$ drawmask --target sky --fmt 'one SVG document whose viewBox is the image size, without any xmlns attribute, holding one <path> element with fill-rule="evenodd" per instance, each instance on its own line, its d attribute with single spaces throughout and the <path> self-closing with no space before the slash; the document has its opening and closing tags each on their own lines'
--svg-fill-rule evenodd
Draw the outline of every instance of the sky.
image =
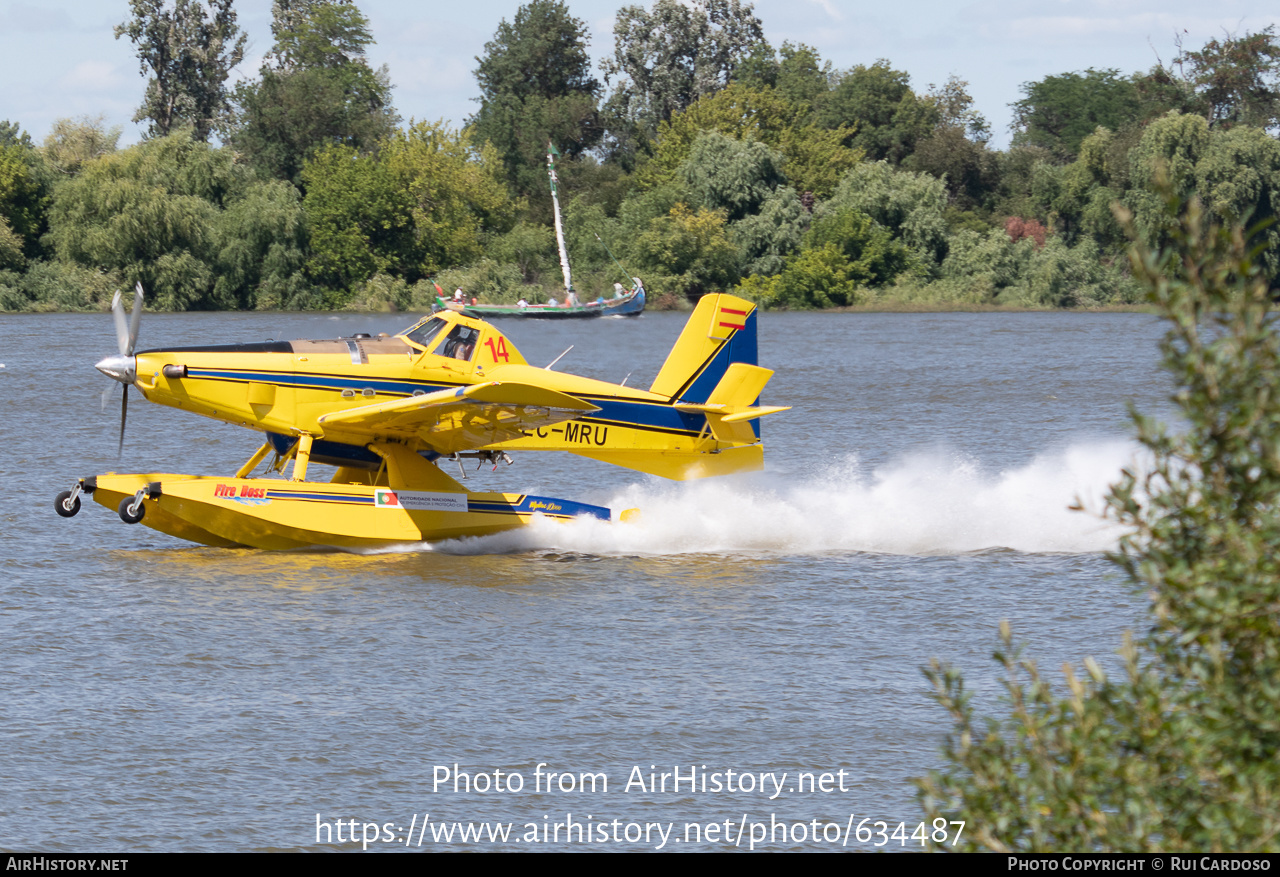
<svg viewBox="0 0 1280 877">
<path fill-rule="evenodd" d="M 1210 38 L 1280 27 L 1280 3 L 1252 0 L 1044 0 L 1024 6 L 990 0 L 969 3 L 938 0 L 899 0 L 890 3 L 861 0 L 757 0 L 753 6 L 775 48 L 785 41 L 809 44 L 838 70 L 885 59 L 910 75 L 913 87 L 921 92 L 953 75 L 967 81 L 976 106 L 993 127 L 992 146 L 1007 148 L 1012 114 L 1009 105 L 1023 97 L 1021 86 L 1051 74 L 1116 67 L 1123 74 L 1145 70 L 1176 55 L 1178 38 L 1187 49 L 1197 49 Z M 0 0 L 0 118 L 19 123 L 39 143 L 59 118 L 104 116 L 107 125 L 122 127 L 121 146 L 139 141 L 145 127 L 131 121 L 147 84 L 130 41 L 114 39 L 113 28 L 132 14 L 126 0 Z M 521 4 L 512 0 L 469 0 L 465 3 L 430 0 L 356 0 L 370 22 L 376 44 L 369 53 L 373 67 L 388 66 L 395 106 L 404 120 L 445 120 L 459 127 L 476 109 L 475 62 L 503 19 L 511 20 Z M 254 78 L 270 43 L 270 0 L 236 0 L 237 20 L 250 39 L 245 57 L 232 79 Z M 619 0 L 568 0 L 571 13 L 588 25 L 591 53 L 597 64 L 613 50 L 612 27 Z"/>
</svg>

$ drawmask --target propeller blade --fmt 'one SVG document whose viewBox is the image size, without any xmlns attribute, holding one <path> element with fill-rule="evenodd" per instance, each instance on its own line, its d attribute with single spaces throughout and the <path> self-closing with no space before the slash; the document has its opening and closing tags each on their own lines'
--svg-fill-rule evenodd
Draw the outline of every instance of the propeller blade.
<svg viewBox="0 0 1280 877">
<path fill-rule="evenodd" d="M 122 398 L 120 428 L 118 446 L 118 457 L 122 456 L 126 421 L 127 417 L 128 389 L 128 385 L 123 385 L 122 388 L 123 393 Z"/>
<path fill-rule="evenodd" d="M 129 322 L 128 335 L 128 347 L 127 354 L 131 355 L 135 352 L 143 301 L 143 289 L 139 281 L 135 288 L 135 297 Z"/>
<path fill-rule="evenodd" d="M 118 353 L 123 356 L 130 353 L 128 344 L 129 340 L 127 321 L 121 303 L 121 294 L 118 289 L 113 296 L 111 307 L 111 312 L 114 319 L 118 345 Z"/>
</svg>

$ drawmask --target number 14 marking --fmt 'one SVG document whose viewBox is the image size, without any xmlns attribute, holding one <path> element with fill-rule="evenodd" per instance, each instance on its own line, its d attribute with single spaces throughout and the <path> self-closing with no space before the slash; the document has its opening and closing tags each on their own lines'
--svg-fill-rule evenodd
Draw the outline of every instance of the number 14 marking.
<svg viewBox="0 0 1280 877">
<path fill-rule="evenodd" d="M 505 362 L 509 362 L 509 355 L 505 343 L 505 337 L 500 336 L 497 339 L 489 338 L 484 342 L 490 349 L 491 353 L 491 357 L 495 363 L 501 358 Z"/>
</svg>

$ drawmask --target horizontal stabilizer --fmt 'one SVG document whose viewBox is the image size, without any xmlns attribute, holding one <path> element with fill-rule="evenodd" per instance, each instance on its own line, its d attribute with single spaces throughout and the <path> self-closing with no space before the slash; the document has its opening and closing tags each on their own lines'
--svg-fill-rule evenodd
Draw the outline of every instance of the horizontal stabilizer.
<svg viewBox="0 0 1280 877">
<path fill-rule="evenodd" d="M 755 432 L 748 424 L 750 420 L 789 409 L 789 407 L 755 407 L 754 403 L 773 374 L 771 370 L 744 363 L 732 363 L 727 369 L 705 403 L 676 403 L 674 407 L 683 411 L 702 413 L 707 417 L 709 428 L 717 441 L 735 444 L 749 444 L 758 440 Z"/>
</svg>

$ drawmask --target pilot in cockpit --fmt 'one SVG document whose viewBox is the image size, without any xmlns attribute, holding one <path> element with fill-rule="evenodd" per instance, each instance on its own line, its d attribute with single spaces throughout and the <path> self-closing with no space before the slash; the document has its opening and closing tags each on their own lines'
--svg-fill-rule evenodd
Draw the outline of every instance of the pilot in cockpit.
<svg viewBox="0 0 1280 877">
<path fill-rule="evenodd" d="M 479 330 L 463 325 L 456 325 L 446 339 L 440 350 L 440 355 L 464 361 L 470 361 L 474 352 L 475 346 L 479 336 Z"/>
</svg>

